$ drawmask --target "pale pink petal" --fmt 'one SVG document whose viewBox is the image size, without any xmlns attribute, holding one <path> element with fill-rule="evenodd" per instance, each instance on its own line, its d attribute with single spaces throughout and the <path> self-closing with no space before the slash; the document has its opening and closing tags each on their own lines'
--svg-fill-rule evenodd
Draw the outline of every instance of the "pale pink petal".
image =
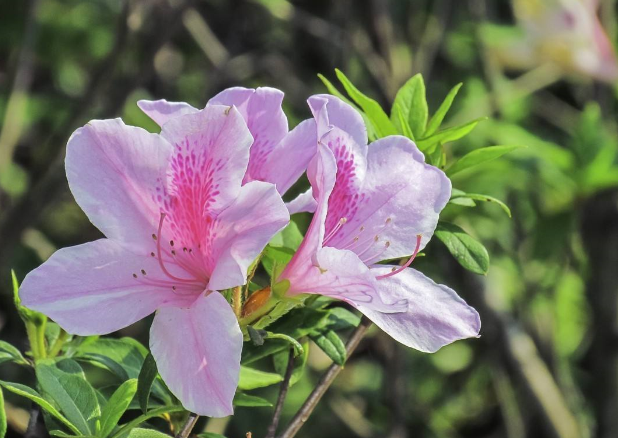
<svg viewBox="0 0 618 438">
<path fill-rule="evenodd" d="M 268 183 L 253 181 L 243 186 L 238 197 L 235 202 L 218 216 L 211 231 L 217 236 L 212 242 L 212 246 L 204 250 L 208 252 L 208 260 L 212 260 L 213 264 L 209 268 L 210 275 L 209 290 L 221 290 L 240 285 L 246 283 L 247 270 L 273 236 L 289 223 L 289 214 L 274 185 Z"/>
<path fill-rule="evenodd" d="M 367 134 L 367 130 L 362 117 L 355 109 L 335 96 L 325 94 L 311 96 L 307 101 L 319 125 L 328 125 L 338 128 L 347 133 L 352 137 L 359 147 L 365 149 L 368 141 Z M 318 128 L 318 136 L 321 137 L 325 132 L 324 126 Z"/>
<path fill-rule="evenodd" d="M 373 272 L 351 251 L 328 248 L 320 249 L 312 263 L 307 263 L 282 276 L 290 281 L 290 288 L 287 293 L 291 295 L 306 293 L 313 293 L 327 296 L 345 301 L 357 307 L 361 305 L 369 306 L 373 309 L 378 309 L 382 312 L 399 312 L 406 309 L 407 301 L 399 299 L 384 300 L 377 291 L 378 283 Z"/>
<path fill-rule="evenodd" d="M 283 195 L 302 175 L 306 170 L 310 161 L 315 155 L 317 151 L 316 125 L 314 120 L 310 119 L 302 122 L 286 135 L 272 150 L 260 166 L 259 172 L 255 172 L 251 175 L 258 175 L 253 179 L 274 183 L 277 187 L 278 192 Z M 250 161 L 250 168 L 252 165 L 252 161 Z"/>
<path fill-rule="evenodd" d="M 28 274 L 21 285 L 20 296 L 24 306 L 48 315 L 69 333 L 80 335 L 106 334 L 123 328 L 149 315 L 158 308 L 173 305 L 183 305 L 190 302 L 191 298 L 174 292 L 171 287 L 160 283 L 161 277 L 157 261 L 148 254 L 136 255 L 110 239 L 103 239 L 73 247 L 64 248 L 56 252 L 42 265 Z"/>
<path fill-rule="evenodd" d="M 243 337 L 235 316 L 230 306 L 220 293 L 213 292 L 196 300 L 190 307 L 161 309 L 157 312 L 151 328 L 150 339 L 150 349 L 156 361 L 159 372 L 171 391 L 181 402 L 186 409 L 200 415 L 212 417 L 224 417 L 233 414 L 232 401 L 239 381 L 240 361 Z"/>
<path fill-rule="evenodd" d="M 184 102 L 169 102 L 164 99 L 160 100 L 153 101 L 145 100 L 141 100 L 137 102 L 138 107 L 156 123 L 160 126 L 162 126 L 170 119 L 181 115 L 194 113 L 199 110 Z"/>
<path fill-rule="evenodd" d="M 328 198 L 333 189 L 335 183 L 336 167 L 336 163 L 332 151 L 323 145 L 318 145 L 318 152 L 308 165 L 307 175 L 312 187 L 317 206 L 311 222 L 306 233 L 304 238 L 295 254 L 282 273 L 281 278 L 289 278 L 296 273 L 306 270 L 308 265 L 311 265 L 315 259 L 317 252 L 321 249 L 325 231 L 324 223 L 328 210 L 327 211 Z"/>
<path fill-rule="evenodd" d="M 67 146 L 66 169 L 69 186 L 77 202 L 92 222 L 96 226 L 108 237 L 117 241 L 131 250 L 137 251 L 151 242 L 151 234 L 155 232 L 160 215 L 157 197 L 166 185 L 166 170 L 171 152 L 171 145 L 159 136 L 148 132 L 140 128 L 126 126 L 120 119 L 100 121 L 96 120 L 77 130 L 70 138 Z"/>
<path fill-rule="evenodd" d="M 285 204 L 286 205 L 290 214 L 305 212 L 313 213 L 316 209 L 317 205 L 315 198 L 313 196 L 313 192 L 310 187 L 307 191 L 299 195 L 293 200 Z"/>
<path fill-rule="evenodd" d="M 246 121 L 254 140 L 251 147 L 249 164 L 243 183 L 255 180 L 278 183 L 270 178 L 275 175 L 265 164 L 275 148 L 288 132 L 288 125 L 287 118 L 282 109 L 283 92 L 274 88 L 262 87 L 255 89 L 250 89 L 239 87 L 233 87 L 223 91 L 210 100 L 208 104 L 234 105 Z"/>
<path fill-rule="evenodd" d="M 423 155 L 409 139 L 401 136 L 390 136 L 372 143 L 369 148 L 367 170 L 362 187 L 357 196 L 352 193 L 342 193 L 346 196 L 336 200 L 334 190 L 329 203 L 329 217 L 327 221 L 327 231 L 333 229 L 336 217 L 344 217 L 348 220 L 328 241 L 325 245 L 353 250 L 366 264 L 372 264 L 378 261 L 411 255 L 416 247 L 417 235 L 422 235 L 420 250 L 425 246 L 431 237 L 437 224 L 439 214 L 449 200 L 452 184 L 442 171 L 432 166 L 425 164 Z M 338 181 L 343 177 L 338 173 L 337 177 Z"/>
<path fill-rule="evenodd" d="M 409 347 L 425 352 L 434 352 L 446 345 L 460 339 L 478 337 L 481 324 L 478 313 L 451 289 L 443 285 L 437 284 L 419 272 L 413 269 L 406 269 L 398 274 L 378 281 L 379 292 L 384 299 L 408 301 L 407 311 L 400 313 L 384 313 L 370 305 L 361 303 L 356 307 L 394 339 Z M 385 275 L 396 266 L 381 266 L 370 269 L 374 275 Z"/>
<path fill-rule="evenodd" d="M 170 226 L 165 236 L 169 236 L 181 247 L 196 248 L 210 245 L 212 223 L 215 216 L 231 204 L 238 196 L 249 157 L 249 148 L 252 142 L 252 138 L 242 117 L 235 108 L 209 104 L 205 109 L 193 114 L 184 115 L 170 120 L 163 126 L 161 135 L 169 140 L 174 148 L 169 170 L 169 186 L 162 203 L 162 209 L 166 214 L 166 223 Z"/>
</svg>

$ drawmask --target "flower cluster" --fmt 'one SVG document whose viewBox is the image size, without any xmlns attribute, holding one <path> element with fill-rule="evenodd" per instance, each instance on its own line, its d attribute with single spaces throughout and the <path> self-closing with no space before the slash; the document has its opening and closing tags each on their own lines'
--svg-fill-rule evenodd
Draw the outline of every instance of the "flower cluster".
<svg viewBox="0 0 618 438">
<path fill-rule="evenodd" d="M 348 302 L 402 344 L 430 353 L 455 340 L 479 335 L 479 315 L 449 288 L 435 283 L 408 265 L 429 241 L 451 193 L 451 183 L 442 171 L 425 163 L 423 155 L 409 138 L 391 135 L 368 145 L 366 127 L 359 113 L 338 98 L 327 95 L 312 96 L 308 102 L 313 115 L 290 131 L 282 108 L 283 92 L 269 88 L 231 88 L 213 97 L 202 111 L 180 102 L 139 101 L 140 108 L 162 128 L 159 135 L 113 120 L 93 121 L 74 132 L 67 145 L 66 171 L 70 189 L 81 208 L 106 238 L 60 250 L 25 279 L 19 292 L 24 305 L 52 317 L 67 332 L 80 335 L 106 334 L 125 327 L 155 312 L 149 344 L 162 378 L 187 409 L 202 415 L 221 417 L 233 413 L 232 401 L 238 384 L 243 336 L 239 320 L 221 291 L 246 284 L 248 270 L 272 237 L 289 223 L 291 213 L 313 211 L 313 218 L 299 250 L 273 282 L 281 285 L 287 298 L 317 293 Z M 306 172 L 312 188 L 286 206 L 282 196 Z M 406 257 L 405 265 L 390 265 L 379 262 Z"/>
</svg>

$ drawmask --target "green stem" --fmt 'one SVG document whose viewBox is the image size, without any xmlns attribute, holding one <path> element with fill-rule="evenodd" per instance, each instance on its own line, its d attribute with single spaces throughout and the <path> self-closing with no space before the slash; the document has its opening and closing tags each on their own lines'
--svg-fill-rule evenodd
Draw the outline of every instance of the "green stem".
<svg viewBox="0 0 618 438">
<path fill-rule="evenodd" d="M 149 412 L 138 417 L 121 427 L 113 434 L 108 438 L 118 438 L 125 435 L 128 432 L 137 426 L 151 418 L 167 413 L 184 411 L 184 408 L 177 406 L 165 406 L 163 407 L 157 408 L 150 411 Z"/>
<path fill-rule="evenodd" d="M 43 359 L 47 356 L 46 352 L 45 339 L 45 332 L 46 320 L 44 319 L 40 324 L 36 324 L 29 320 L 26 324 L 26 330 L 32 353 L 35 361 L 39 359 Z"/>
<path fill-rule="evenodd" d="M 61 329 L 60 333 L 58 337 L 50 349 L 48 353 L 48 356 L 53 358 L 57 356 L 60 352 L 65 342 L 68 337 L 68 333 L 62 329 Z"/>
</svg>

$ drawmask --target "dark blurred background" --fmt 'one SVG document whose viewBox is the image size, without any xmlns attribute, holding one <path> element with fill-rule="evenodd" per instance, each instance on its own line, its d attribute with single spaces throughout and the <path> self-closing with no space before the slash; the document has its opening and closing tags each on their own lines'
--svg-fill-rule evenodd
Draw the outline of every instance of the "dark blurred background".
<svg viewBox="0 0 618 438">
<path fill-rule="evenodd" d="M 403 348 L 377 330 L 364 341 L 299 436 L 306 437 L 446 437 L 557 437 L 618 437 L 618 136 L 616 126 L 618 69 L 612 47 L 617 41 L 616 0 L 305 0 L 0 0 L 0 337 L 26 350 L 25 331 L 12 305 L 11 268 L 20 280 L 56 249 L 101 237 L 70 196 L 63 169 L 64 147 L 72 131 L 91 119 L 121 117 L 127 122 L 156 132 L 156 127 L 135 105 L 142 98 L 186 101 L 198 107 L 227 86 L 273 86 L 286 92 L 284 105 L 292 126 L 310 115 L 304 100 L 311 94 L 326 91 L 316 74 L 321 73 L 335 83 L 334 67 L 342 69 L 358 87 L 388 108 L 399 86 L 415 73 L 424 74 L 431 112 L 435 110 L 450 88 L 464 82 L 447 125 L 489 115 L 467 138 L 447 146 L 447 154 L 455 157 L 481 146 L 511 144 L 528 146 L 503 159 L 456 175 L 452 181 L 458 189 L 495 196 L 510 204 L 514 216 L 509 219 L 499 207 L 489 204 L 472 208 L 450 204 L 443 214 L 487 245 L 493 262 L 486 278 L 461 269 L 436 239 L 414 266 L 456 290 L 482 314 L 481 339 L 460 341 L 430 356 Z M 199 422 L 198 427 L 240 438 L 249 430 L 261 437 L 272 413 L 270 408 L 239 408 L 233 418 Z M 330 360 L 315 347 L 310 354 L 308 372 L 292 389 L 284 413 L 284 421 L 296 411 Z M 6 394 L 10 436 L 21 436 L 27 426 L 29 405 Z M 1 380 L 32 382 L 26 370 L 7 364 L 0 366 Z M 147 342 L 148 321 L 133 326 L 121 332 Z M 275 386 L 262 392 L 274 400 Z"/>
</svg>

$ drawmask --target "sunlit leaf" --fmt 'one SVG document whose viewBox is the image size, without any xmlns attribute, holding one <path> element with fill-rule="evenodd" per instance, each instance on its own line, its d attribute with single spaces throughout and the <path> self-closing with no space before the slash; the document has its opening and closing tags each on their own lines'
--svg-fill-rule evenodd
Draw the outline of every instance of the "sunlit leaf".
<svg viewBox="0 0 618 438">
<path fill-rule="evenodd" d="M 489 256 L 485 247 L 480 243 L 469 235 L 462 229 L 456 225 L 444 222 L 439 222 L 435 232 L 436 237 L 444 243 L 450 252 L 463 267 L 477 274 L 486 274 L 489 268 Z"/>
<path fill-rule="evenodd" d="M 450 91 L 434 115 L 432 116 L 427 125 L 427 128 L 424 135 L 428 137 L 432 135 L 437 132 L 441 125 L 453 102 L 459 90 L 463 84 L 460 83 L 453 87 Z"/>
<path fill-rule="evenodd" d="M 399 115 L 400 114 L 410 129 L 414 138 L 423 138 L 427 124 L 428 114 L 428 110 L 424 80 L 421 74 L 416 74 L 403 85 L 399 90 L 396 95 L 391 112 L 391 122 L 403 133 L 405 129 L 405 124 L 402 125 Z"/>
<path fill-rule="evenodd" d="M 280 382 L 284 379 L 278 374 L 270 373 L 247 367 L 241 366 L 238 388 L 242 390 L 250 390 L 270 386 Z"/>
<path fill-rule="evenodd" d="M 137 391 L 138 387 L 138 381 L 135 379 L 130 379 L 119 386 L 117 390 L 112 395 L 103 409 L 102 408 L 100 423 L 100 430 L 97 434 L 98 437 L 105 438 L 113 431 L 122 416 L 129 406 Z"/>
<path fill-rule="evenodd" d="M 346 358 L 346 352 L 345 345 L 337 333 L 332 330 L 328 330 L 311 334 L 310 337 L 316 344 L 332 361 L 338 365 L 344 365 Z"/>
<path fill-rule="evenodd" d="M 157 365 L 151 353 L 149 353 L 146 357 L 144 361 L 137 380 L 137 395 L 140 406 L 143 413 L 146 413 L 151 392 L 152 386 L 158 374 Z"/>
<path fill-rule="evenodd" d="M 512 151 L 522 147 L 514 145 L 510 146 L 505 146 L 501 145 L 499 146 L 491 146 L 474 150 L 465 155 L 448 168 L 446 172 L 448 176 L 451 176 L 466 169 L 494 160 Z"/>
<path fill-rule="evenodd" d="M 233 400 L 233 405 L 241 407 L 272 407 L 273 405 L 271 402 L 263 398 L 252 395 L 246 394 L 241 392 L 237 392 Z M 206 436 L 212 436 L 210 435 L 200 434 L 199 437 Z M 215 433 L 213 436 L 217 436 Z"/>
</svg>

